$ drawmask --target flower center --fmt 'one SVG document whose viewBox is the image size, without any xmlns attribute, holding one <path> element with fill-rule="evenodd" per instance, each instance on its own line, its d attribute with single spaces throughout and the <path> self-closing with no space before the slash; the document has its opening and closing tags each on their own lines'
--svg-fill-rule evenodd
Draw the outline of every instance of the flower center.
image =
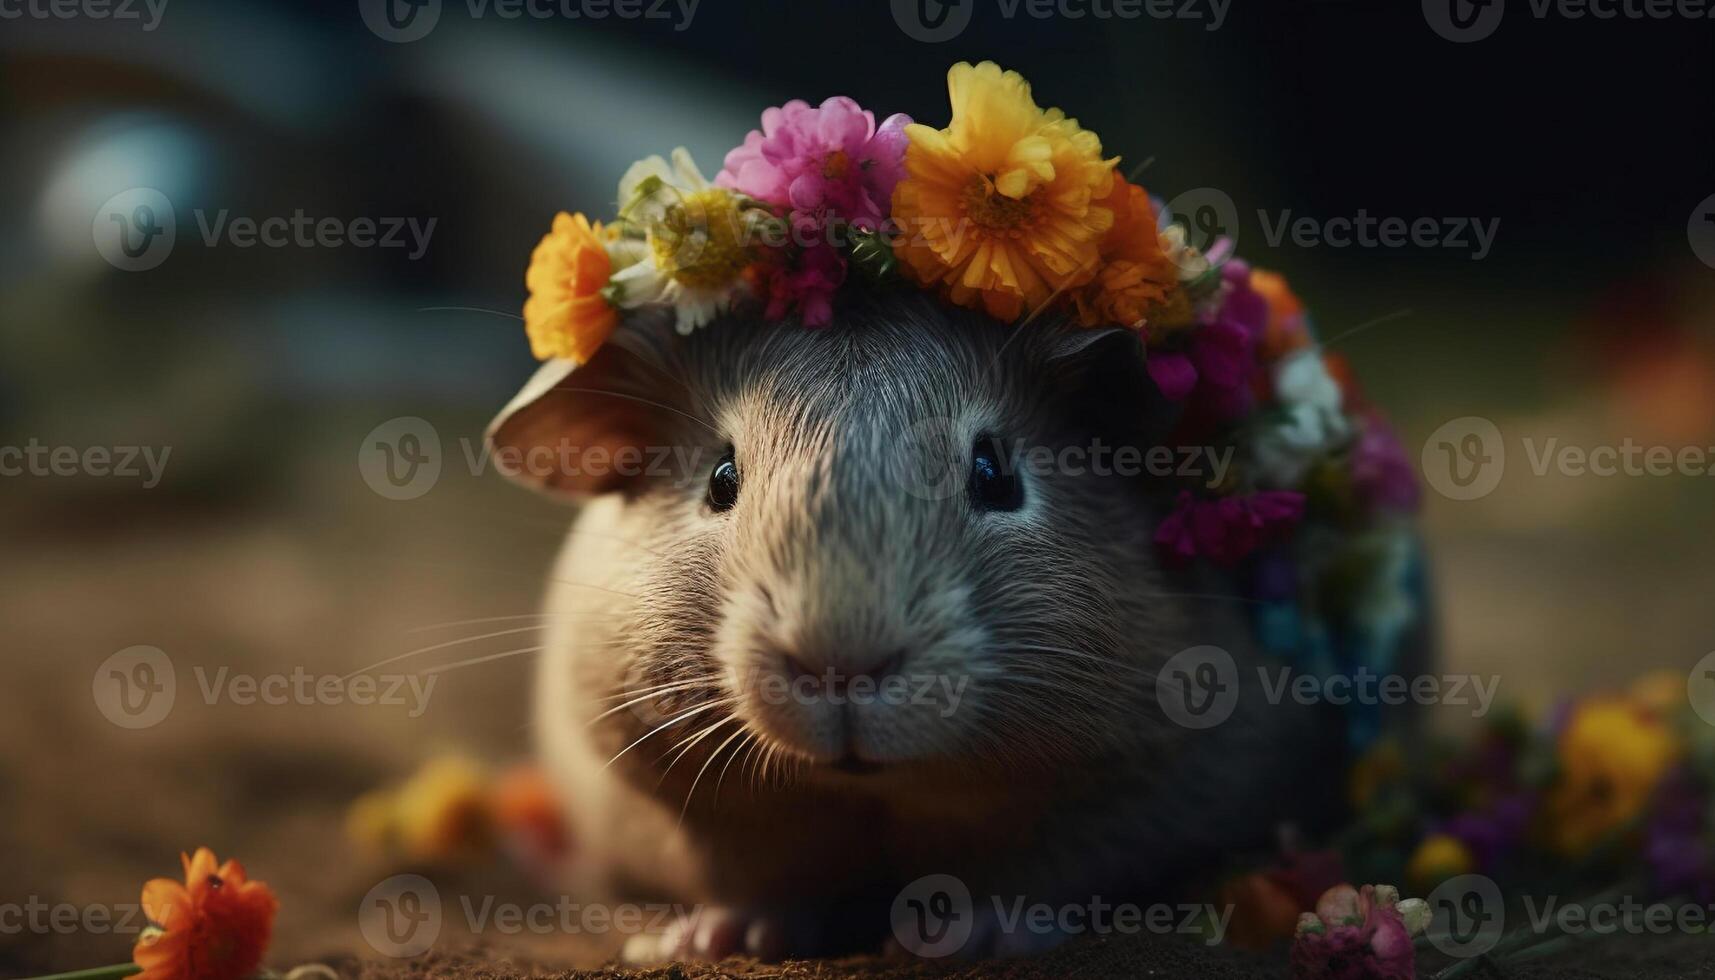
<svg viewBox="0 0 1715 980">
<path fill-rule="evenodd" d="M 822 176 L 827 179 L 843 179 L 847 174 L 850 164 L 849 155 L 843 150 L 835 150 L 825 157 L 822 167 Z"/>
<path fill-rule="evenodd" d="M 686 194 L 664 214 L 661 220 L 651 231 L 651 246 L 657 265 L 677 282 L 688 287 L 712 289 L 729 285 L 749 263 L 750 257 L 744 238 L 744 224 L 734 197 L 723 189 L 713 188 Z"/>
<path fill-rule="evenodd" d="M 1020 199 L 1009 198 L 995 191 L 991 179 L 979 174 L 968 182 L 961 193 L 961 205 L 967 216 L 981 229 L 992 232 L 1008 232 L 1029 222 L 1033 214 L 1032 194 Z"/>
</svg>

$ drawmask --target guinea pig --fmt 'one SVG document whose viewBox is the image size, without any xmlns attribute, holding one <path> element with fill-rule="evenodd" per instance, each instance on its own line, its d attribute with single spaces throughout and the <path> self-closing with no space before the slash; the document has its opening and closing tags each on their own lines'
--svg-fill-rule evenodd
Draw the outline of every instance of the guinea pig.
<svg viewBox="0 0 1715 980">
<path fill-rule="evenodd" d="M 511 466 L 517 479 L 581 504 L 550 579 L 533 717 L 540 756 L 561 794 L 591 881 L 611 892 L 700 905 L 697 921 L 627 945 L 628 956 L 794 955 L 882 947 L 900 890 L 928 875 L 952 875 L 975 896 L 967 955 L 1032 950 L 1055 937 L 994 928 L 987 895 L 1045 903 L 1168 897 L 1233 853 L 1268 846 L 1283 821 L 1313 827 L 1336 811 L 1346 739 L 1335 711 L 1260 697 L 1255 666 L 1262 663 L 1244 601 L 1219 569 L 1163 569 L 1152 536 L 1173 501 L 1170 478 L 1116 467 L 1020 464 L 1026 458 L 1065 460 L 1064 448 L 1160 446 L 1177 414 L 1148 379 L 1137 334 L 1042 320 L 1012 327 L 909 290 L 854 296 L 825 328 L 789 330 L 737 311 L 685 337 L 665 318 L 631 317 L 584 367 L 550 362 L 490 427 L 497 458 L 557 462 Z M 1162 667 L 1178 652 L 1207 644 L 1232 656 L 1239 696 L 1221 725 L 1188 727 L 1165 713 L 1161 689 L 1180 682 Z"/>
</svg>

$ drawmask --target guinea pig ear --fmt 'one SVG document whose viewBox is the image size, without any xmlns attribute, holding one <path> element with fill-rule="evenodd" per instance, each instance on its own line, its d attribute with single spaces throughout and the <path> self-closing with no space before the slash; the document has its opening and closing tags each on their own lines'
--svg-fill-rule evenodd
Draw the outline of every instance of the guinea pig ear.
<svg viewBox="0 0 1715 980">
<path fill-rule="evenodd" d="M 1136 331 L 1118 327 L 1099 328 L 1069 328 L 1053 339 L 1048 358 L 1062 373 L 1064 389 L 1074 393 L 1075 408 L 1095 430 L 1110 432 L 1116 439 L 1140 445 L 1153 445 L 1168 437 L 1179 419 L 1182 405 L 1166 398 L 1145 367 L 1146 354 L 1142 336 Z"/>
<path fill-rule="evenodd" d="M 681 412 L 667 403 L 679 397 L 647 341 L 622 327 L 586 364 L 558 359 L 546 361 L 490 423 L 485 437 L 496 469 L 515 482 L 549 494 L 576 500 L 611 491 L 639 493 L 651 471 L 651 447 L 668 445 L 676 430 L 674 416 Z"/>
</svg>

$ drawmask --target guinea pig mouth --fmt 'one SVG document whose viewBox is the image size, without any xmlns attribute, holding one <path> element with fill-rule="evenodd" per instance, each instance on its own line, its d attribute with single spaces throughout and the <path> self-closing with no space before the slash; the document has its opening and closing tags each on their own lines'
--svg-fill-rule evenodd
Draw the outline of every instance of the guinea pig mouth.
<svg viewBox="0 0 1715 980">
<path fill-rule="evenodd" d="M 856 775 L 869 775 L 882 771 L 885 767 L 883 763 L 860 758 L 856 753 L 848 749 L 844 755 L 832 762 L 826 764 L 827 768 L 842 773 Z"/>
</svg>

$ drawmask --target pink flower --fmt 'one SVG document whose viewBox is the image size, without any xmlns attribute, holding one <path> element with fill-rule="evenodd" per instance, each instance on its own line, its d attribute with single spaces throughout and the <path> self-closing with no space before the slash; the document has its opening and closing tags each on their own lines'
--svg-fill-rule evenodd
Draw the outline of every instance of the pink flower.
<svg viewBox="0 0 1715 980">
<path fill-rule="evenodd" d="M 761 285 L 768 302 L 764 315 L 768 320 L 779 320 L 794 311 L 799 312 L 803 325 L 809 327 L 825 326 L 831 318 L 833 296 L 846 277 L 846 261 L 832 244 L 821 243 L 802 249 L 793 264 L 774 267 L 768 271 Z"/>
<path fill-rule="evenodd" d="M 866 230 L 875 230 L 888 215 L 893 189 L 902 175 L 908 117 L 900 113 L 887 118 L 878 129 L 872 114 L 847 97 L 832 97 L 815 108 L 798 99 L 762 113 L 762 129 L 749 132 L 741 146 L 729 152 L 714 183 L 779 207 L 818 216 L 818 227 L 836 218 Z"/>
<path fill-rule="evenodd" d="M 1327 890 L 1317 902 L 1315 913 L 1302 914 L 1290 956 L 1293 980 L 1415 980 L 1415 953 L 1412 937 L 1397 906 L 1397 889 L 1365 885 L 1360 891 L 1347 883 Z"/>
<path fill-rule="evenodd" d="M 1218 421 L 1236 417 L 1248 411 L 1252 400 L 1251 381 L 1259 368 L 1255 352 L 1269 322 L 1267 300 L 1250 285 L 1250 268 L 1239 260 L 1229 260 L 1222 270 L 1224 297 L 1211 321 L 1191 329 L 1189 343 L 1181 350 L 1150 350 L 1145 366 L 1164 396 L 1177 402 L 1196 395 L 1198 412 Z"/>
<path fill-rule="evenodd" d="M 1225 566 L 1235 564 L 1257 548 L 1293 527 L 1303 517 L 1305 496 L 1295 491 L 1260 491 L 1211 499 L 1197 499 L 1188 491 L 1182 491 L 1173 512 L 1160 523 L 1153 539 L 1169 563 L 1182 564 L 1197 556 L 1205 557 Z"/>
</svg>

